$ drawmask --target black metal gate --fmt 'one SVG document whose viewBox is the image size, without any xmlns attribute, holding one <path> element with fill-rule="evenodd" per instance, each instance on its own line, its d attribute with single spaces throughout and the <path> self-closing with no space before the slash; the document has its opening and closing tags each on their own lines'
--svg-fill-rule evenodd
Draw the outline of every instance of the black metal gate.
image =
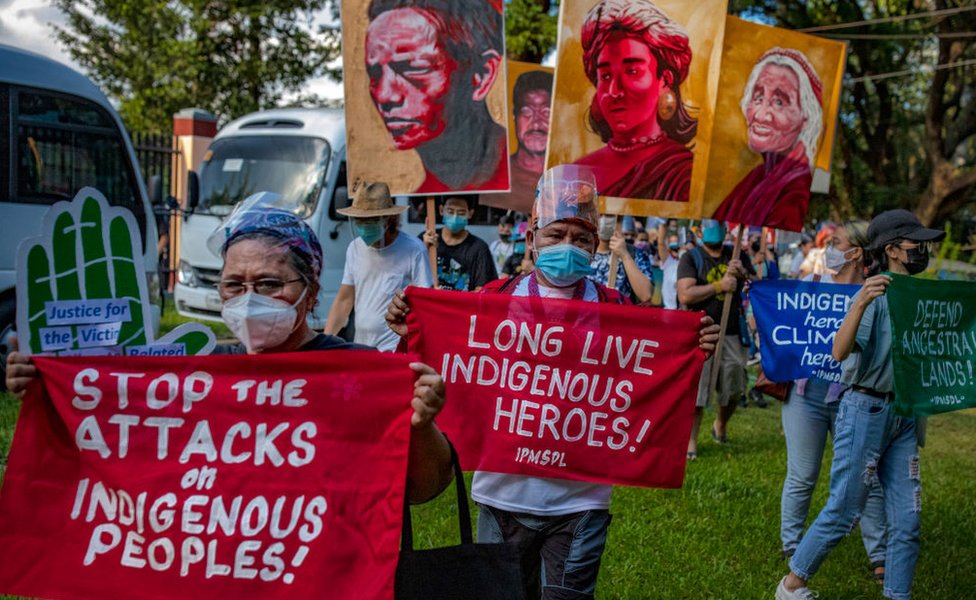
<svg viewBox="0 0 976 600">
<path fill-rule="evenodd" d="M 176 146 L 174 136 L 166 134 L 133 132 L 131 137 L 143 180 L 148 187 L 151 177 L 156 176 L 161 177 L 163 198 L 169 195 L 175 195 L 182 205 L 184 200 L 185 188 L 178 162 L 182 153 Z M 161 286 L 165 291 L 172 291 L 175 281 L 175 273 L 177 266 L 174 261 L 177 254 L 175 250 L 175 235 L 172 229 L 175 213 L 164 203 L 153 207 L 156 218 L 157 229 L 159 233 L 159 267 Z"/>
</svg>

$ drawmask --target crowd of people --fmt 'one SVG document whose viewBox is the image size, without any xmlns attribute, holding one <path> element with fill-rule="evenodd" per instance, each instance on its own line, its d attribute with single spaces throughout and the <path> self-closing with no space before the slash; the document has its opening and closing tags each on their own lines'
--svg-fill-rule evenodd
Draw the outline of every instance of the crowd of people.
<svg viewBox="0 0 976 600">
<path fill-rule="evenodd" d="M 790 571 L 774 592 L 780 600 L 813 598 L 806 584 L 838 541 L 859 523 L 868 558 L 887 598 L 908 598 L 919 547 L 920 489 L 917 422 L 892 411 L 891 334 L 884 292 L 891 279 L 881 271 L 915 275 L 926 267 L 930 244 L 944 238 L 944 232 L 923 227 L 908 210 L 886 211 L 868 222 L 824 223 L 784 249 L 764 230 L 745 234 L 718 221 L 684 222 L 598 215 L 596 181 L 581 166 L 565 165 L 545 172 L 531 215 L 509 214 L 498 221 L 498 239 L 483 241 L 467 229 L 474 206 L 469 198 L 447 196 L 438 210 L 443 226 L 418 238 L 400 232 L 400 212 L 384 182 L 360 184 L 346 213 L 357 235 L 348 247 L 342 285 L 322 334 L 309 328 L 305 318 L 316 302 L 323 251 L 310 227 L 293 214 L 265 206 L 258 196 L 241 204 L 215 233 L 211 245 L 225 260 L 219 287 L 224 319 L 241 343 L 220 345 L 215 352 L 233 354 L 344 349 L 393 351 L 401 344 L 410 307 L 402 290 L 409 286 L 703 311 L 699 341 L 705 360 L 686 459 L 696 460 L 699 425 L 713 395 L 718 405 L 709 433 L 716 444 L 728 443 L 730 419 L 738 406 L 747 406 L 747 363 L 758 351 L 748 300 L 749 282 L 784 277 L 863 285 L 834 341 L 833 356 L 845 366 L 840 385 L 812 379 L 794 382 L 781 412 L 788 459 L 782 497 L 781 542 Z M 610 521 L 610 485 L 494 473 L 476 472 L 471 493 L 480 508 L 477 530 L 479 542 L 518 542 L 525 556 L 525 586 L 529 598 L 593 598 Z M 407 494 L 412 502 L 426 501 L 441 492 L 451 479 L 450 448 L 433 421 L 450 394 L 441 377 L 429 366 L 415 362 L 416 384 L 410 400 L 413 412 Z M 803 532 L 829 431 L 835 441 L 829 500 L 807 531 Z M 16 352 L 9 357 L 5 384 L 19 395 L 38 374 L 28 358 Z M 336 336 L 352 316 L 355 323 L 353 342 Z M 723 306 L 729 300 L 728 317 L 718 353 Z M 427 257 L 436 248 L 436 277 Z"/>
</svg>

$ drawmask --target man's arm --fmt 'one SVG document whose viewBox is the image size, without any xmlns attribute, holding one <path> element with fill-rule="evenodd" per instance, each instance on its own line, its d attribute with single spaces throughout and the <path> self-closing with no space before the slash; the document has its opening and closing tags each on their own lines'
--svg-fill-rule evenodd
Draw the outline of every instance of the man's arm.
<svg viewBox="0 0 976 600">
<path fill-rule="evenodd" d="M 625 273 L 632 289 L 639 302 L 645 302 L 651 299 L 653 292 L 653 286 L 648 278 L 641 270 L 633 256 L 629 252 L 625 241 L 622 235 L 615 232 L 610 241 L 610 250 L 622 261 Z"/>
<path fill-rule="evenodd" d="M 355 287 L 352 285 L 342 284 L 331 306 L 324 329 L 324 333 L 328 335 L 335 335 L 345 327 L 355 304 Z"/>
</svg>

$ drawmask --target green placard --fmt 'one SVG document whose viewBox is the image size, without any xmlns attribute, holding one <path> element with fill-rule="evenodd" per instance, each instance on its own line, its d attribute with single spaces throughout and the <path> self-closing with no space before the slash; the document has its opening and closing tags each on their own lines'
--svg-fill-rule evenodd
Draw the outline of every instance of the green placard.
<svg viewBox="0 0 976 600">
<path fill-rule="evenodd" d="M 976 406 L 976 283 L 968 282 L 927 280 L 901 275 L 892 275 L 893 279 L 887 291 L 893 337 L 892 349 L 896 410 L 900 414 L 924 415 L 942 413 Z"/>
<path fill-rule="evenodd" d="M 197 323 L 182 324 L 159 339 L 153 331 L 143 253 L 138 225 L 131 211 L 110 204 L 98 190 L 87 187 L 81 189 L 72 201 L 55 203 L 44 215 L 40 236 L 24 239 L 18 247 L 17 266 L 17 329 L 20 351 L 25 354 L 68 355 L 102 354 L 157 355 L 209 354 L 215 345 L 214 335 L 207 326 Z"/>
</svg>

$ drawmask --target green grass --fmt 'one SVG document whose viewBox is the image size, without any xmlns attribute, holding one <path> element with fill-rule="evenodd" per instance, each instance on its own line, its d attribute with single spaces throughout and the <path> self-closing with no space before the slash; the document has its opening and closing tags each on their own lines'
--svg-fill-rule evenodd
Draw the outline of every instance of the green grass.
<svg viewBox="0 0 976 600">
<path fill-rule="evenodd" d="M 196 322 L 201 323 L 211 328 L 218 340 L 235 338 L 223 322 L 210 321 L 181 316 L 176 310 L 173 301 L 168 300 L 160 320 L 159 333 L 160 336 L 170 331 L 180 324 L 191 322 Z"/>
<path fill-rule="evenodd" d="M 649 599 L 747 599 L 770 598 L 786 567 L 779 557 L 779 503 L 786 462 L 778 402 L 766 410 L 751 407 L 737 412 L 729 427 L 730 444 L 720 448 L 707 434 L 713 413 L 706 413 L 697 461 L 690 464 L 684 487 L 678 490 L 615 488 L 611 510 L 614 516 L 598 586 L 598 598 Z M 971 567 L 976 551 L 976 478 L 976 410 L 938 416 L 929 420 L 928 445 L 922 452 L 923 486 L 922 547 L 913 594 L 918 599 L 959 599 L 975 597 L 976 575 Z M 847 538 L 833 551 L 810 586 L 827 599 L 881 598 L 881 588 L 869 578 L 866 557 L 858 534 Z M 432 502 L 413 509 L 416 547 L 427 548 L 459 543 L 454 486 Z M 0 458 L 5 462 L 18 403 L 8 393 L 0 396 Z M 826 500 L 830 456 L 828 452 L 812 509 L 811 520 Z"/>
</svg>

